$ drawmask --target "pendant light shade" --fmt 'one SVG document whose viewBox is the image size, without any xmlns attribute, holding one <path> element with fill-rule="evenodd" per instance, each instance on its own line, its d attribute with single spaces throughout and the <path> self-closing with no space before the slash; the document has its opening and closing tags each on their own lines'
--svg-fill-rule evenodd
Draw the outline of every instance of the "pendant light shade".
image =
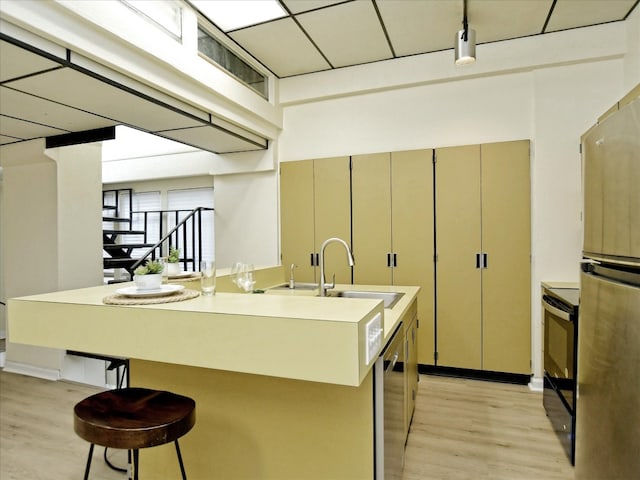
<svg viewBox="0 0 640 480">
<path fill-rule="evenodd" d="M 462 65 L 474 63 L 476 59 L 476 37 L 475 30 L 466 28 L 468 29 L 463 29 L 457 32 L 455 47 L 455 61 L 456 65 Z"/>
<path fill-rule="evenodd" d="M 470 64 L 475 62 L 476 38 L 475 30 L 469 29 L 467 15 L 467 0 L 463 0 L 463 29 L 458 31 L 456 35 L 455 46 L 455 65 L 461 65 Z"/>
</svg>

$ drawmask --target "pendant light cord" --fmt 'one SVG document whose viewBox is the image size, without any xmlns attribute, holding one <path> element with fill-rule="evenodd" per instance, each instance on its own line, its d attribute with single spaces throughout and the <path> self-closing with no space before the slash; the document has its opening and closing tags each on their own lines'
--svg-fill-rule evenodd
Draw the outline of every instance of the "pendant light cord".
<svg viewBox="0 0 640 480">
<path fill-rule="evenodd" d="M 468 42 L 468 30 L 467 9 L 467 0 L 463 0 L 463 32 L 461 38 L 464 42 Z"/>
</svg>

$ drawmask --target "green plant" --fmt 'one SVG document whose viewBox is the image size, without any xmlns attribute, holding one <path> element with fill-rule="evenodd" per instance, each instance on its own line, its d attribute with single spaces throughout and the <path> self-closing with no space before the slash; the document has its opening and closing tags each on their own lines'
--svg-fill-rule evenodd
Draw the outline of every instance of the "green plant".
<svg viewBox="0 0 640 480">
<path fill-rule="evenodd" d="M 169 255 L 167 259 L 168 263 L 176 263 L 179 261 L 179 257 L 180 253 L 179 249 L 172 247 L 170 247 L 169 251 Z"/>
<path fill-rule="evenodd" d="M 134 270 L 134 275 L 158 274 L 162 272 L 163 266 L 161 262 L 157 260 L 147 260 L 146 264 L 138 267 Z"/>
</svg>

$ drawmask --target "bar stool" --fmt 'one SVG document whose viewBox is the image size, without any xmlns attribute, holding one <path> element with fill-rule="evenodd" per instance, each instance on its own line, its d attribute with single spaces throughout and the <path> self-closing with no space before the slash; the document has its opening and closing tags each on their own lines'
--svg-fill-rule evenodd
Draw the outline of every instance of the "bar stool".
<svg viewBox="0 0 640 480">
<path fill-rule="evenodd" d="M 183 480 L 187 480 L 179 446 L 178 439 L 190 431 L 195 423 L 195 402 L 190 398 L 165 391 L 129 387 L 102 392 L 86 398 L 74 406 L 74 430 L 76 434 L 91 444 L 86 466 L 84 480 L 88 479 L 95 444 L 106 447 L 133 451 L 133 462 L 134 480 L 138 480 L 138 465 L 139 449 L 174 442 Z"/>
</svg>

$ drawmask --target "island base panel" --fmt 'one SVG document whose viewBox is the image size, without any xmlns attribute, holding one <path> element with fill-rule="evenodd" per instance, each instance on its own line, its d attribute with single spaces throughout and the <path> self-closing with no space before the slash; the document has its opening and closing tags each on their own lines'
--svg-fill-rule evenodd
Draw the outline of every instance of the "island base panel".
<svg viewBox="0 0 640 480">
<path fill-rule="evenodd" d="M 313 480 L 372 480 L 374 467 L 373 412 L 373 374 L 369 373 L 359 387 L 352 387 L 255 375 L 137 360 L 130 360 L 130 377 L 132 386 L 169 390 L 193 398 L 196 402 L 196 424 L 190 433 L 180 440 L 188 478 L 192 480 L 234 479 Z M 181 478 L 171 444 L 140 451 L 141 480 Z"/>
</svg>

